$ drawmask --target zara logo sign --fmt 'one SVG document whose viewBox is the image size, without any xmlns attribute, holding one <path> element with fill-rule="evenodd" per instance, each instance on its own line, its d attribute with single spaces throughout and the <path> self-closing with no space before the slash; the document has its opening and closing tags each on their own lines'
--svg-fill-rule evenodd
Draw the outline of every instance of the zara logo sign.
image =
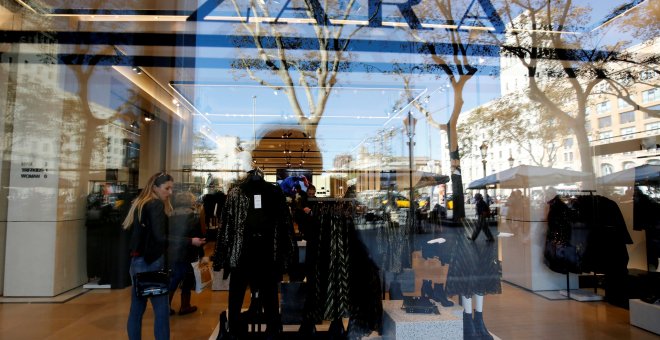
<svg viewBox="0 0 660 340">
<path fill-rule="evenodd" d="M 416 12 L 415 7 L 421 4 L 423 0 L 393 0 L 389 1 L 377 0 L 368 0 L 368 27 L 384 27 L 383 20 L 383 8 L 386 6 L 394 7 L 405 21 L 409 28 L 414 29 L 426 29 Z M 446 25 L 455 26 L 455 29 L 460 29 L 468 19 L 482 19 L 481 22 L 488 21 L 492 26 L 491 30 L 495 33 L 505 33 L 505 26 L 501 18 L 495 9 L 490 0 L 470 0 L 470 3 L 463 15 L 458 22 L 447 22 Z M 335 25 L 329 18 L 326 11 L 318 0 L 305 0 L 307 6 L 314 14 L 314 21 L 319 25 L 326 26 Z M 210 15 L 212 11 L 222 4 L 226 0 L 208 0 L 188 17 L 187 21 L 204 21 L 206 17 Z M 281 18 L 283 13 L 302 12 L 306 13 L 306 8 L 294 7 L 291 6 L 291 0 L 287 0 L 282 7 L 274 21 L 275 23 Z M 249 18 L 249 10 L 247 15 L 246 22 Z M 476 15 L 476 13 L 483 13 L 484 15 Z"/>
</svg>

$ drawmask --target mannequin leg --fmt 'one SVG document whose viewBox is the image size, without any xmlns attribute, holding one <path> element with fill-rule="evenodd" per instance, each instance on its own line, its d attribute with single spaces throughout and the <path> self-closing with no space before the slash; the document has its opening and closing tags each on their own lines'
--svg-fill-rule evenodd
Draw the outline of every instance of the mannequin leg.
<svg viewBox="0 0 660 340">
<path fill-rule="evenodd" d="M 484 323 L 483 318 L 483 311 L 484 295 L 474 295 L 475 304 L 474 323 L 474 327 L 477 334 L 481 339 L 493 339 L 493 338 L 488 331 Z"/>
<path fill-rule="evenodd" d="M 467 314 L 472 314 L 472 298 L 470 297 L 465 296 L 461 296 L 463 308 L 464 308 L 464 313 Z"/>
<path fill-rule="evenodd" d="M 473 295 L 473 296 L 475 303 L 475 311 L 480 313 L 483 312 L 483 308 L 484 296 L 482 295 L 475 295 L 477 294 Z"/>
<path fill-rule="evenodd" d="M 468 340 L 473 339 L 477 339 L 478 335 L 475 329 L 472 316 L 472 298 L 465 296 L 461 296 L 462 304 L 464 309 L 463 316 L 463 327 L 464 339 Z"/>
<path fill-rule="evenodd" d="M 241 270 L 235 269 L 231 274 L 231 278 L 229 286 L 228 301 L 228 329 L 230 334 L 239 337 L 243 335 L 247 330 L 247 326 L 241 318 L 241 309 L 243 302 L 245 293 L 248 285 L 247 278 Z"/>
</svg>

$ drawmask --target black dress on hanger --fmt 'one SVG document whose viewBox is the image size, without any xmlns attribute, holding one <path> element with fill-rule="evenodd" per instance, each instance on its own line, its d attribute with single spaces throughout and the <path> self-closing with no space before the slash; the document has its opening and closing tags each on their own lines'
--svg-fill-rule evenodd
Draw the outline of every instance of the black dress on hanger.
<svg viewBox="0 0 660 340">
<path fill-rule="evenodd" d="M 313 213 L 318 220 L 319 230 L 308 234 L 307 264 L 312 274 L 307 280 L 308 290 L 305 305 L 306 322 L 317 323 L 323 320 L 335 321 L 345 317 L 349 318 L 349 333 L 358 338 L 380 328 L 382 315 L 381 286 L 378 268 L 370 257 L 367 248 L 359 238 L 355 229 L 354 218 L 354 200 L 313 199 L 309 199 L 315 203 Z"/>
<path fill-rule="evenodd" d="M 629 259 L 626 245 L 633 243 L 628 231 L 622 214 L 616 202 L 608 198 L 598 195 L 591 196 L 578 196 L 574 206 L 577 212 L 577 221 L 583 223 L 588 227 L 589 231 L 588 243 L 583 262 L 583 271 L 605 274 L 605 299 L 612 304 L 627 307 L 628 303 L 627 290 L 627 266 Z"/>
</svg>

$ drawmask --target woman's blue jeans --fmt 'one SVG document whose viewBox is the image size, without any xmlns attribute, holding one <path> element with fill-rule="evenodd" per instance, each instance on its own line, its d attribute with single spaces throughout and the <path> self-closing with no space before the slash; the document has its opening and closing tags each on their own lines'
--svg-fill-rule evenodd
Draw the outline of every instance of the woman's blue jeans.
<svg viewBox="0 0 660 340">
<path fill-rule="evenodd" d="M 141 339 L 142 320 L 147 304 L 147 300 L 151 300 L 154 313 L 154 336 L 156 340 L 166 340 L 170 339 L 169 315 L 169 299 L 168 294 L 148 297 L 140 297 L 136 295 L 134 289 L 131 290 L 131 304 L 127 326 L 129 340 L 137 340 Z M 148 265 L 143 257 L 132 257 L 129 271 L 132 282 L 136 273 L 150 271 L 160 270 L 164 268 L 164 256 Z"/>
</svg>

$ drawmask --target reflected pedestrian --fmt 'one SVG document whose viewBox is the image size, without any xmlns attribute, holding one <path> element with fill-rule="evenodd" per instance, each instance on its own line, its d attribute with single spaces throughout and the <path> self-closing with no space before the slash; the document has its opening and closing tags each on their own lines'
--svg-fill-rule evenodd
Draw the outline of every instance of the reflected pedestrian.
<svg viewBox="0 0 660 340">
<path fill-rule="evenodd" d="M 484 201 L 483 197 L 480 193 L 474 194 L 475 203 L 477 218 L 477 224 L 474 232 L 470 238 L 472 241 L 476 240 L 482 229 L 489 242 L 493 242 L 494 238 L 489 228 L 488 223 L 488 219 L 490 216 L 490 208 L 487 202 Z"/>
</svg>

